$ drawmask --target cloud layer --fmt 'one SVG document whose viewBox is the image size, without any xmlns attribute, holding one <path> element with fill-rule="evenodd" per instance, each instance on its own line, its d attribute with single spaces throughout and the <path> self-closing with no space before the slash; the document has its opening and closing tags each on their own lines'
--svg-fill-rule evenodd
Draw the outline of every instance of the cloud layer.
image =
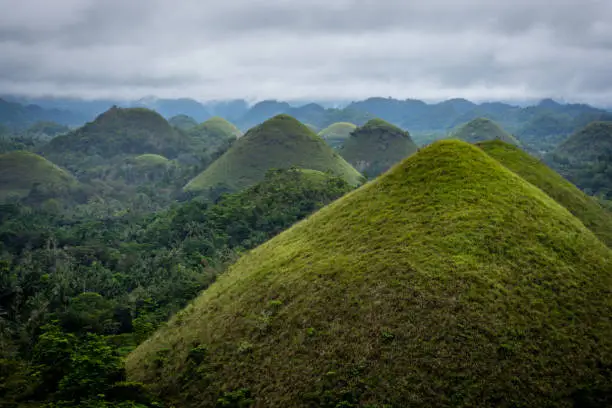
<svg viewBox="0 0 612 408">
<path fill-rule="evenodd" d="M 603 0 L 512 1 L 478 0 L 410 2 L 398 0 L 173 0 L 21 0 L 0 0 L 0 28 L 0 93 L 65 96 L 131 98 L 152 95 L 164 97 L 190 96 L 199 99 L 249 98 L 254 99 L 356 99 L 374 95 L 431 99 L 458 97 L 477 99 L 525 99 L 550 97 L 612 105 L 612 1 Z"/>
</svg>

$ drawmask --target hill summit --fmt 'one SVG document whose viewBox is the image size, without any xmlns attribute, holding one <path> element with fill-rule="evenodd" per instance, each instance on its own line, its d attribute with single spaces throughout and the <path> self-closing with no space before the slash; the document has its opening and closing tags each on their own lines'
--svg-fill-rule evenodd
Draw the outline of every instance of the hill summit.
<svg viewBox="0 0 612 408">
<path fill-rule="evenodd" d="M 16 151 L 0 155 L 0 201 L 12 196 L 21 198 L 28 195 L 31 190 L 34 186 L 39 185 L 47 189 L 61 190 L 76 185 L 76 179 L 70 174 L 39 155 L 24 151 Z"/>
<path fill-rule="evenodd" d="M 275 117 L 251 129 L 242 137 L 225 153 L 203 172 L 186 185 L 185 191 L 205 191 L 217 189 L 222 189 L 232 191 L 239 190 L 262 180 L 268 169 L 298 167 L 332 173 L 355 185 L 359 183 L 361 175 L 328 146 L 324 141 L 304 125 L 292 117 L 284 114 Z"/>
<path fill-rule="evenodd" d="M 331 147 L 336 148 L 340 148 L 349 137 L 351 133 L 357 129 L 357 126 L 351 123 L 345 122 L 337 122 L 320 131 L 319 136 L 323 138 Z"/>
<path fill-rule="evenodd" d="M 365 125 L 354 130 L 346 140 L 341 148 L 340 153 L 345 159 L 359 171 L 369 176 L 376 176 L 388 170 L 391 166 L 417 151 L 417 147 L 410 137 L 409 133 L 387 122 L 380 119 L 374 119 L 367 122 Z"/>
<path fill-rule="evenodd" d="M 419 151 L 377 179 L 342 198 L 242 257 L 207 290 L 128 357 L 127 368 L 130 381 L 143 381 L 174 404 L 186 407 L 213 407 L 219 400 L 270 407 L 350 406 L 395 407 L 455 407 L 512 405 L 525 407 L 564 406 L 604 403 L 609 396 L 609 368 L 612 363 L 612 304 L 609 293 L 612 276 L 612 252 L 577 219 L 546 194 L 500 164 L 477 147 L 458 141 L 441 141 Z"/>
<path fill-rule="evenodd" d="M 515 145 L 520 145 L 519 141 L 513 136 L 500 127 L 498 124 L 491 120 L 486 118 L 477 118 L 461 126 L 451 134 L 452 137 L 458 139 L 471 143 L 483 142 L 489 140 L 498 140 Z"/>
<path fill-rule="evenodd" d="M 145 153 L 158 154 L 171 158 L 175 157 L 182 151 L 189 148 L 189 139 L 179 133 L 160 115 L 154 111 L 143 108 L 122 108 L 114 107 L 98 116 L 95 120 L 72 132 L 55 138 L 46 146 L 42 150 L 44 155 L 53 157 L 53 161 L 61 161 L 70 154 L 97 155 L 108 158 L 124 154 L 136 155 Z"/>
<path fill-rule="evenodd" d="M 212 152 L 220 150 L 225 150 L 238 138 L 242 136 L 242 132 L 234 125 L 221 117 L 213 117 L 189 130 L 188 134 L 198 148 Z"/>
</svg>

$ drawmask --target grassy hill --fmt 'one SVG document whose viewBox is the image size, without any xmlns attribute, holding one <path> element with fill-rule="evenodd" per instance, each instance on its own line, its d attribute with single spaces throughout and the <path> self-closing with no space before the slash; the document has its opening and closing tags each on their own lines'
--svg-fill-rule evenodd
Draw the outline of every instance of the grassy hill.
<svg viewBox="0 0 612 408">
<path fill-rule="evenodd" d="M 608 199 L 612 199 L 612 122 L 593 122 L 571 136 L 553 151 L 547 158 L 551 165 L 561 172 L 564 176 L 589 194 L 600 195 Z"/>
<path fill-rule="evenodd" d="M 174 127 L 183 130 L 187 131 L 197 126 L 198 122 L 193 118 L 182 114 L 174 116 L 168 120 L 169 124 Z"/>
<path fill-rule="evenodd" d="M 417 151 L 417 146 L 412 140 L 408 132 L 402 130 L 389 123 L 379 119 L 374 119 L 369 121 L 363 126 L 353 131 L 342 147 L 339 151 L 344 158 L 359 171 L 371 177 L 376 176 L 388 170 L 391 166 Z"/>
<path fill-rule="evenodd" d="M 471 143 L 476 143 L 491 140 L 501 140 L 509 144 L 520 145 L 519 141 L 513 136 L 504 130 L 496 123 L 490 119 L 482 118 L 477 118 L 458 127 L 455 131 L 451 133 L 451 137 Z"/>
<path fill-rule="evenodd" d="M 509 169 L 542 190 L 567 209 L 597 235 L 603 242 L 612 248 L 612 213 L 605 209 L 594 199 L 586 195 L 575 186 L 542 162 L 515 146 L 497 140 L 479 143 L 478 146 Z"/>
<path fill-rule="evenodd" d="M 4 200 L 10 196 L 21 197 L 27 196 L 34 185 L 39 184 L 45 188 L 61 190 L 76 185 L 76 180 L 67 172 L 42 157 L 32 153 L 23 151 L 16 151 L 0 155 L 0 200 Z"/>
<path fill-rule="evenodd" d="M 345 122 L 337 122 L 320 131 L 319 136 L 323 138 L 331 147 L 336 148 L 340 148 L 349 137 L 351 133 L 357 129 L 357 126 L 351 123 Z"/>
<path fill-rule="evenodd" d="M 178 407 L 211 407 L 221 403 L 255 402 L 256 407 L 333 407 L 368 406 L 372 407 L 573 406 L 602 406 L 610 395 L 609 376 L 612 359 L 612 302 L 609 292 L 612 276 L 612 253 L 596 236 L 557 202 L 476 147 L 459 141 L 441 141 L 421 150 L 379 178 L 335 202 L 241 258 L 204 293 L 128 357 L 127 366 L 130 381 L 143 381 Z"/>
<path fill-rule="evenodd" d="M 224 154 L 203 172 L 185 186 L 185 191 L 200 191 L 204 192 L 216 189 L 235 191 L 251 185 L 263 179 L 267 171 L 272 168 L 281 168 L 298 167 L 322 171 L 329 171 L 334 174 L 342 177 L 352 184 L 358 184 L 361 178 L 360 174 L 328 146 L 323 140 L 294 118 L 286 115 L 279 115 L 250 130 L 241 138 Z"/>
<path fill-rule="evenodd" d="M 224 150 L 238 138 L 242 136 L 242 132 L 235 126 L 223 118 L 218 117 L 214 117 L 191 129 L 188 134 L 198 148 L 213 152 L 220 150 Z"/>
<path fill-rule="evenodd" d="M 67 134 L 56 137 L 46 146 L 42 150 L 43 154 L 52 158 L 54 162 L 62 162 L 74 155 L 83 155 L 90 156 L 97 155 L 107 158 L 125 154 L 136 155 L 148 153 L 157 154 L 172 158 L 182 152 L 190 149 L 190 142 L 188 138 L 175 130 L 162 116 L 155 112 L 144 108 L 120 108 L 114 107 L 99 116 L 95 120 L 76 130 Z"/>
</svg>

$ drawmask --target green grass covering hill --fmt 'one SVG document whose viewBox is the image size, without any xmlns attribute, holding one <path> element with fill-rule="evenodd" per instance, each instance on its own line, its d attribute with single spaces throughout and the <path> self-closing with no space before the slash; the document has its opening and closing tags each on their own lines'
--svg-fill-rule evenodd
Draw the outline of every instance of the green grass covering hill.
<svg viewBox="0 0 612 408">
<path fill-rule="evenodd" d="M 39 184 L 45 188 L 61 190 L 75 185 L 76 181 L 70 174 L 42 157 L 30 152 L 20 151 L 16 151 L 0 155 L 0 200 L 4 200 L 10 196 L 21 197 L 27 196 L 34 185 Z"/>
<path fill-rule="evenodd" d="M 571 136 L 553 151 L 547 158 L 550 164 L 571 181 L 589 194 L 599 195 L 612 200 L 612 122 L 593 122 Z"/>
<path fill-rule="evenodd" d="M 42 154 L 49 157 L 55 162 L 70 161 L 71 157 L 77 155 L 84 155 L 88 156 L 97 155 L 108 158 L 120 155 L 135 155 L 149 153 L 159 154 L 171 158 L 191 148 L 189 138 L 176 131 L 169 124 L 162 116 L 151 110 L 140 108 L 120 108 L 114 107 L 99 116 L 95 120 L 76 130 L 65 135 L 58 136 L 42 149 Z"/>
<path fill-rule="evenodd" d="M 504 130 L 496 123 L 490 119 L 482 118 L 477 118 L 458 127 L 455 131 L 451 133 L 451 137 L 465 141 L 469 143 L 476 143 L 485 141 L 498 139 L 510 144 L 519 145 L 521 144 L 515 137 Z"/>
<path fill-rule="evenodd" d="M 135 157 L 128 160 L 131 164 L 144 167 L 151 167 L 164 166 L 169 164 L 170 162 L 168 159 L 162 156 L 154 154 L 144 154 Z"/>
<path fill-rule="evenodd" d="M 224 154 L 203 172 L 185 186 L 185 191 L 202 192 L 219 189 L 229 191 L 240 190 L 262 180 L 269 169 L 274 168 L 281 168 L 298 167 L 322 171 L 329 171 L 354 185 L 360 183 L 361 175 L 328 146 L 323 140 L 294 118 L 286 115 L 279 115 L 250 130 L 242 137 Z"/>
<path fill-rule="evenodd" d="M 421 150 L 379 178 L 335 202 L 241 258 L 205 292 L 126 359 L 129 380 L 144 381 L 167 400 L 182 407 L 211 407 L 226 403 L 273 407 L 368 407 L 579 406 L 602 406 L 610 395 L 609 373 L 612 362 L 612 299 L 609 292 L 612 270 L 612 252 L 565 208 L 476 147 L 459 141 L 441 141 Z"/>
<path fill-rule="evenodd" d="M 214 117 L 206 121 L 191 129 L 188 134 L 198 148 L 211 152 L 215 152 L 221 150 L 225 150 L 238 138 L 242 136 L 242 132 L 236 127 L 225 119 L 218 117 Z"/>
<path fill-rule="evenodd" d="M 351 133 L 357 129 L 357 126 L 351 123 L 345 122 L 339 122 L 331 125 L 319 132 L 319 136 L 323 138 L 330 146 L 334 148 L 338 148 L 342 146 L 347 139 L 349 138 Z"/>
<path fill-rule="evenodd" d="M 184 115 L 180 115 L 174 116 L 168 120 L 170 125 L 181 130 L 187 131 L 197 126 L 198 122 L 190 116 Z"/>
<path fill-rule="evenodd" d="M 394 126 L 389 123 L 379 119 L 374 119 L 369 121 L 363 126 L 352 132 L 339 151 L 344 158 L 359 171 L 368 176 L 372 177 L 377 176 L 388 170 L 392 166 L 418 150 L 417 146 L 412 140 L 408 132 Z"/>
<path fill-rule="evenodd" d="M 567 209 L 597 235 L 603 242 L 612 248 L 612 213 L 605 209 L 594 199 L 586 195 L 575 186 L 538 159 L 528 154 L 519 148 L 497 140 L 484 142 L 478 144 L 485 152 L 511 170 L 546 193 Z"/>
</svg>

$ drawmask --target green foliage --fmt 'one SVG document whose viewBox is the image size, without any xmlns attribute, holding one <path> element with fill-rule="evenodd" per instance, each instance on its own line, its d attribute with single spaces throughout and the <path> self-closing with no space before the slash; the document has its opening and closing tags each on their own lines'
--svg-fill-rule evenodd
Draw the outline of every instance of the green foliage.
<svg viewBox="0 0 612 408">
<path fill-rule="evenodd" d="M 219 390 L 249 388 L 257 405 L 276 406 L 339 406 L 499 406 L 573 406 L 582 390 L 590 397 L 605 402 L 612 358 L 612 303 L 609 293 L 612 276 L 612 252 L 571 213 L 538 188 L 512 172 L 478 148 L 459 141 L 443 141 L 421 150 L 382 176 L 328 206 L 242 257 L 192 304 L 127 357 L 128 378 L 150 384 L 156 392 L 181 406 L 215 407 Z M 207 344 L 207 365 L 217 368 L 204 379 L 188 383 L 178 380 L 193 344 Z M 284 302 L 263 331 L 252 319 L 265 313 L 275 298 Z M 160 349 L 170 350 L 163 369 L 154 373 L 146 368 Z M 241 353 L 238 344 L 250 344 L 249 353 Z M 307 329 L 315 327 L 317 335 L 309 337 Z"/>
<path fill-rule="evenodd" d="M 600 196 L 605 199 L 612 199 L 612 122 L 593 122 L 583 129 L 575 133 L 550 154 L 547 158 L 551 165 L 572 182 L 589 194 Z"/>
<path fill-rule="evenodd" d="M 465 141 L 469 143 L 476 143 L 491 140 L 500 140 L 504 142 L 518 146 L 520 143 L 516 138 L 504 130 L 496 123 L 491 120 L 484 118 L 477 118 L 463 125 L 451 133 L 451 137 Z"/>
<path fill-rule="evenodd" d="M 228 392 L 224 392 L 222 396 L 217 400 L 216 407 L 219 408 L 247 408 L 252 406 L 254 402 L 251 395 L 250 391 L 247 389 L 239 389 L 237 390 Z"/>
<path fill-rule="evenodd" d="M 187 131 L 197 126 L 198 122 L 196 120 L 189 116 L 181 114 L 174 116 L 168 120 L 169 124 L 174 127 L 183 131 Z"/>
<path fill-rule="evenodd" d="M 208 193 L 220 188 L 230 191 L 236 191 L 252 185 L 262 180 L 269 169 L 297 167 L 322 171 L 328 171 L 335 175 L 343 178 L 351 184 L 356 185 L 360 182 L 360 174 L 328 146 L 324 141 L 295 119 L 286 115 L 279 115 L 252 129 L 244 136 L 239 139 L 230 149 L 203 172 L 187 184 L 184 189 L 189 192 Z"/>
<path fill-rule="evenodd" d="M 346 140 L 339 152 L 344 158 L 360 172 L 370 177 L 375 177 L 385 172 L 395 164 L 417 151 L 417 147 L 408 133 L 380 119 L 375 119 L 367 122 L 364 126 L 360 127 L 351 133 L 350 137 Z"/>
<path fill-rule="evenodd" d="M 339 122 L 331 125 L 324 129 L 319 132 L 319 136 L 323 138 L 331 147 L 336 148 L 340 148 L 349 137 L 351 133 L 357 129 L 357 126 L 351 123 L 343 122 Z"/>
</svg>

